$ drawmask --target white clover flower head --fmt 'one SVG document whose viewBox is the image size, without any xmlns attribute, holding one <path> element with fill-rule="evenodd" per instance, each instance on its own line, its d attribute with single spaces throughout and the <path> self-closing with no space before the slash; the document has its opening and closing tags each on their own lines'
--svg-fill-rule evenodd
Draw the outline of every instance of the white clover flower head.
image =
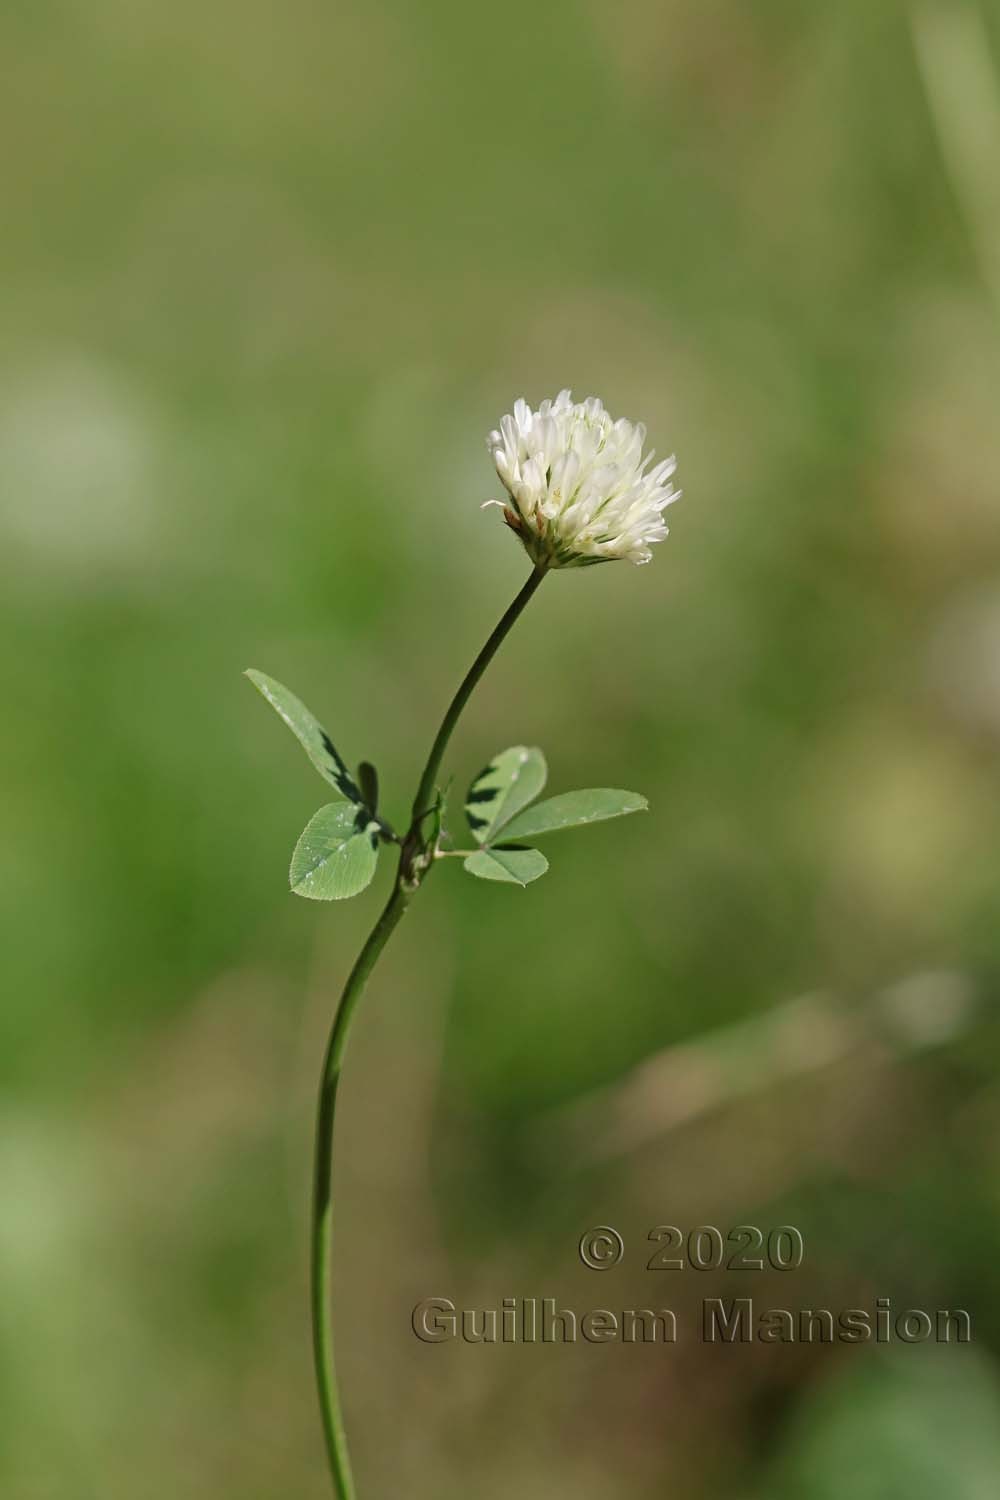
<svg viewBox="0 0 1000 1500">
<path fill-rule="evenodd" d="M 502 507 L 506 523 L 516 532 L 532 559 L 541 566 L 574 567 L 621 559 L 640 565 L 651 560 L 651 546 L 669 534 L 661 513 L 681 495 L 669 482 L 677 467 L 673 456 L 650 468 L 655 453 L 642 456 L 646 427 L 623 419 L 613 420 L 595 396 L 576 404 L 566 389 L 553 400 L 544 400 L 534 412 L 522 398 L 487 437 L 487 445 L 500 478 L 509 495 L 509 502 L 488 501 Z"/>
</svg>

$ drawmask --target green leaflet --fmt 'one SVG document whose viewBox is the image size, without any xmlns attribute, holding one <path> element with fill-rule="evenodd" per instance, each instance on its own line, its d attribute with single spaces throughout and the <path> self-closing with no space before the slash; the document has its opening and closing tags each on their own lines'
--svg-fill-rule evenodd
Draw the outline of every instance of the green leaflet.
<svg viewBox="0 0 1000 1500">
<path fill-rule="evenodd" d="M 638 794 L 617 789 L 597 788 L 570 792 L 553 797 L 526 809 L 504 826 L 504 840 L 530 838 L 571 827 L 580 826 L 648 809 L 647 799 Z"/>
<path fill-rule="evenodd" d="M 291 888 L 298 895 L 317 900 L 336 900 L 351 897 L 366 888 L 373 878 L 378 858 L 378 824 L 368 820 L 367 813 L 341 801 L 327 804 L 313 816 L 300 837 L 293 854 L 289 875 Z"/>
<path fill-rule="evenodd" d="M 358 768 L 358 782 L 365 805 L 373 816 L 377 814 L 379 795 L 379 782 L 377 770 L 373 764 L 367 761 L 362 761 Z"/>
<path fill-rule="evenodd" d="M 543 790 L 547 777 L 547 767 L 541 749 L 515 746 L 498 754 L 473 782 L 467 795 L 465 810 L 469 826 L 477 842 L 485 846 L 524 808 Z"/>
<path fill-rule="evenodd" d="M 464 869 L 478 878 L 517 884 L 523 887 L 543 875 L 548 868 L 548 861 L 539 851 L 528 848 L 511 848 L 503 846 L 487 849 L 480 849 L 469 855 L 464 862 Z"/>
<path fill-rule="evenodd" d="M 276 680 L 254 669 L 248 669 L 245 674 L 271 705 L 297 738 L 315 767 L 323 777 L 352 802 L 361 805 L 365 801 L 341 757 L 321 724 L 293 693 Z"/>
</svg>

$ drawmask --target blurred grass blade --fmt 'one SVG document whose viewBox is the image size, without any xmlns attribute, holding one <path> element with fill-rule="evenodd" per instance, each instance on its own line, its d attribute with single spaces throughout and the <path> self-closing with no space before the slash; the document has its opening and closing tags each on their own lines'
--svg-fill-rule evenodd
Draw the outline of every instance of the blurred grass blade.
<svg viewBox="0 0 1000 1500">
<path fill-rule="evenodd" d="M 522 839 L 622 816 L 648 809 L 647 798 L 633 792 L 604 788 L 596 788 L 562 794 L 528 808 L 504 826 L 504 839 Z"/>
<path fill-rule="evenodd" d="M 487 844 L 519 812 L 543 790 L 547 777 L 547 766 L 541 749 L 515 746 L 498 754 L 473 782 L 467 795 L 465 810 L 468 823 L 473 835 L 480 844 Z"/>
<path fill-rule="evenodd" d="M 336 900 L 351 897 L 366 888 L 373 878 L 378 858 L 378 825 L 360 820 L 354 808 L 340 801 L 323 806 L 308 823 L 295 848 L 289 874 L 291 888 L 297 895 L 318 900 Z"/>
<path fill-rule="evenodd" d="M 547 859 L 538 850 L 499 847 L 479 850 L 469 855 L 464 862 L 465 870 L 482 879 L 518 884 L 522 887 L 542 876 L 549 867 Z"/>
<path fill-rule="evenodd" d="M 978 8 L 964 0 L 960 3 L 921 0 L 910 12 L 916 54 L 945 164 L 984 278 L 1000 311 L 1000 86 L 986 23 Z"/>
<path fill-rule="evenodd" d="M 300 700 L 278 681 L 254 669 L 247 669 L 245 674 L 276 711 L 300 742 L 315 767 L 326 780 L 354 803 L 363 804 L 365 800 L 324 728 Z"/>
</svg>

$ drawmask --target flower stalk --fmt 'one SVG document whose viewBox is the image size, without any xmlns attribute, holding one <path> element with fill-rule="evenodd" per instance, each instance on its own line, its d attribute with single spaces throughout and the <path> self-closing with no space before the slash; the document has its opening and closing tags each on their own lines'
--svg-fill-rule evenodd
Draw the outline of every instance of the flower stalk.
<svg viewBox="0 0 1000 1500">
<path fill-rule="evenodd" d="M 332 1026 L 322 1067 L 316 1122 L 311 1243 L 311 1306 L 315 1373 L 330 1472 L 337 1500 L 356 1500 L 334 1360 L 332 1277 L 332 1240 L 333 1224 L 332 1169 L 337 1094 L 351 1022 L 374 966 L 432 864 L 437 850 L 437 825 L 429 837 L 425 825 L 438 808 L 437 779 L 444 753 L 462 712 L 491 660 L 542 582 L 547 568 L 537 565 L 492 632 L 456 691 L 434 740 L 413 803 L 410 828 L 403 839 L 395 880 L 389 899 L 362 948 L 345 984 Z"/>
</svg>

